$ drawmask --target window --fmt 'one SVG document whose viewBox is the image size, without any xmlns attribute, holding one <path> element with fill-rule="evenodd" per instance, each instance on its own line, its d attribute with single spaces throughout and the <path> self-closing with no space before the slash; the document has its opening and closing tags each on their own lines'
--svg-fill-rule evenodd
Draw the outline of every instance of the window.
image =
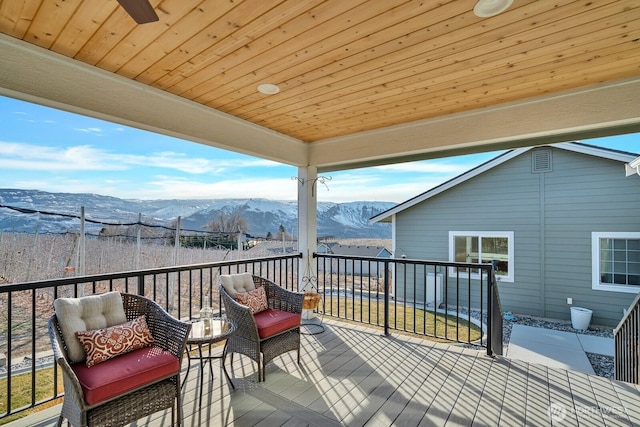
<svg viewBox="0 0 640 427">
<path fill-rule="evenodd" d="M 514 264 L 513 260 L 514 252 L 514 232 L 461 232 L 455 231 L 449 233 L 449 237 L 450 261 L 468 263 L 482 263 L 495 262 L 496 266 L 496 276 L 499 280 L 504 281 L 513 282 L 514 278 Z M 480 278 L 479 273 L 479 269 L 472 269 L 469 271 L 460 269 L 459 272 L 470 273 L 472 278 Z M 452 274 L 456 274 L 454 269 Z"/>
<path fill-rule="evenodd" d="M 592 289 L 634 293 L 640 292 L 640 232 L 621 233 L 617 232 L 608 233 L 594 232 L 592 236 Z"/>
</svg>

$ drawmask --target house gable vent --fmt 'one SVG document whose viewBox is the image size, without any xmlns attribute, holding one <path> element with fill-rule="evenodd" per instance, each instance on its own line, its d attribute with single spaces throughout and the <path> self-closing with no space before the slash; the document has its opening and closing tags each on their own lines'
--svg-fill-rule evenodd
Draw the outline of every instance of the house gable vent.
<svg viewBox="0 0 640 427">
<path fill-rule="evenodd" d="M 552 172 L 552 155 L 551 150 L 536 150 L 532 152 L 532 172 L 535 173 Z"/>
</svg>

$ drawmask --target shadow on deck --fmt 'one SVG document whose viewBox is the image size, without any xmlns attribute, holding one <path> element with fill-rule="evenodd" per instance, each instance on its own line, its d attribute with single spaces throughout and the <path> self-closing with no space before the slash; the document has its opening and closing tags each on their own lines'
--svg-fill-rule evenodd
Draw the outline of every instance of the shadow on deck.
<svg viewBox="0 0 640 427">
<path fill-rule="evenodd" d="M 315 335 L 303 335 L 301 365 L 295 364 L 295 352 L 283 355 L 267 366 L 266 382 L 257 383 L 256 365 L 247 358 L 236 356 L 233 378 L 237 390 L 232 391 L 217 361 L 213 364 L 213 382 L 206 365 L 204 386 L 200 397 L 197 363 L 193 364 L 183 393 L 184 426 L 218 426 L 227 425 L 250 426 L 389 426 L 448 425 L 455 426 L 640 425 L 640 391 L 634 384 L 613 381 L 600 377 L 497 357 L 488 358 L 485 351 L 437 343 L 402 335 L 382 336 L 381 331 L 324 319 L 325 332 Z M 15 422 L 8 426 L 54 426 L 60 409 L 59 405 Z M 132 425 L 137 426 L 165 426 L 170 424 L 170 413 L 159 412 Z"/>
</svg>

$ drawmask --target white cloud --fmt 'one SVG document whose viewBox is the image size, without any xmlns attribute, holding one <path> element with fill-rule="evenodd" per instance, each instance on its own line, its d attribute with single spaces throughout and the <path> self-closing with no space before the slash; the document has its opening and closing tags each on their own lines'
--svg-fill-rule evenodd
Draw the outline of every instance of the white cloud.
<svg viewBox="0 0 640 427">
<path fill-rule="evenodd" d="M 25 170 L 46 172 L 63 171 L 106 170 L 124 170 L 124 166 L 115 162 L 106 162 L 100 151 L 87 146 L 76 146 L 68 148 L 56 148 L 48 146 L 18 143 L 0 142 L 0 168 L 5 169 Z"/>
<path fill-rule="evenodd" d="M 141 167 L 152 167 L 179 171 L 194 174 L 221 174 L 231 169 L 270 167 L 282 165 L 272 161 L 259 159 L 210 159 L 199 157 L 191 157 L 186 154 L 166 151 L 147 155 L 114 153 L 88 145 L 80 145 L 68 147 L 56 147 L 23 143 L 5 142 L 0 141 L 0 168 L 7 169 L 26 170 L 47 172 L 60 171 L 68 172 L 89 170 L 94 171 L 118 171 Z"/>
<path fill-rule="evenodd" d="M 344 186 L 330 186 L 329 191 L 322 187 L 318 187 L 318 199 L 323 201 L 344 202 L 360 200 L 365 201 L 379 201 L 400 203 L 426 191 L 440 183 L 439 181 L 422 182 L 393 183 L 376 185 L 374 186 L 363 184 Z"/>
<path fill-rule="evenodd" d="M 145 192 L 145 198 L 153 199 L 160 198 L 169 198 L 173 197 L 190 199 L 229 198 L 262 198 L 278 200 L 295 200 L 297 196 L 297 184 L 289 178 L 272 178 L 262 179 L 258 177 L 251 179 L 228 180 L 216 182 L 204 182 L 166 176 L 158 176 L 155 180 L 147 183 L 148 192 Z"/>
<path fill-rule="evenodd" d="M 104 130 L 100 128 L 94 127 L 89 127 L 85 128 L 74 128 L 75 131 L 86 133 L 97 135 L 102 135 L 104 134 Z"/>
</svg>

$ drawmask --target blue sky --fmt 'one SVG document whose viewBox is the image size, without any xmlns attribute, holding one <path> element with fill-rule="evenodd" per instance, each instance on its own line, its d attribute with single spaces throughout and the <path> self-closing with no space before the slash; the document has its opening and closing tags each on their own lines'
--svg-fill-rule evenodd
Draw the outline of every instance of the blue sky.
<svg viewBox="0 0 640 427">
<path fill-rule="evenodd" d="M 91 193 L 130 199 L 264 198 L 278 200 L 296 200 L 298 182 L 292 179 L 297 173 L 297 168 L 119 125 L 0 96 L 0 188 L 34 189 L 52 192 Z M 359 200 L 401 202 L 425 191 L 491 158 L 500 152 L 489 153 L 329 173 L 331 179 L 318 186 L 318 199 L 324 201 L 343 202 Z M 640 153 L 640 134 L 582 141 L 591 144 Z"/>
</svg>

